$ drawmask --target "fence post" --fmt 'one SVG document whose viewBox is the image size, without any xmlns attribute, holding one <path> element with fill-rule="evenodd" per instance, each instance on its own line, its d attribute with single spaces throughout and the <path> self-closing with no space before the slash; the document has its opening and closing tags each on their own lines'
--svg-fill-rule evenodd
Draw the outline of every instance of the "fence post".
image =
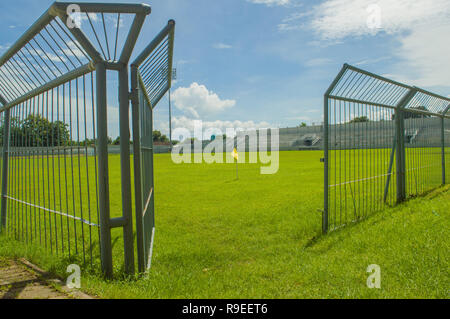
<svg viewBox="0 0 450 319">
<path fill-rule="evenodd" d="M 336 86 L 349 68 L 349 64 L 344 64 L 342 68 L 326 92 L 324 96 L 324 123 L 323 127 L 324 139 L 324 199 L 323 224 L 322 229 L 324 234 L 328 233 L 329 227 L 329 104 L 328 104 L 330 96 Z"/>
<path fill-rule="evenodd" d="M 396 143 L 397 147 L 396 156 L 396 161 L 397 183 L 397 203 L 403 202 L 406 198 L 405 188 L 406 180 L 406 176 L 405 174 L 406 170 L 404 158 L 405 156 L 405 135 L 404 116 L 403 109 L 397 108 L 395 112 L 396 122 L 395 120 L 396 128 Z"/>
<path fill-rule="evenodd" d="M 3 147 L 2 180 L 2 184 L 1 211 L 0 230 L 1 234 L 5 228 L 6 230 L 7 216 L 7 198 L 6 198 L 8 190 L 8 171 L 9 153 L 10 131 L 10 108 L 5 111 L 4 126 Z M 7 102 L 0 96 L 0 101 L 4 106 Z"/>
<path fill-rule="evenodd" d="M 442 155 L 442 184 L 445 185 L 446 183 L 446 168 L 445 149 L 445 116 L 444 114 L 441 118 L 441 135 Z"/>
<path fill-rule="evenodd" d="M 142 213 L 143 209 L 142 200 L 142 191 L 141 168 L 141 150 L 140 127 L 140 106 L 138 82 L 138 67 L 132 64 L 131 69 L 131 93 L 132 115 L 133 139 L 134 176 L 135 192 L 135 205 L 136 227 L 137 251 L 137 255 L 138 271 L 141 273 L 145 271 L 144 249 L 143 244 L 143 236 Z"/>
<path fill-rule="evenodd" d="M 405 108 L 417 93 L 417 89 L 411 88 L 404 98 L 400 101 L 395 110 L 396 139 L 397 151 L 396 161 L 397 183 L 397 203 L 403 202 L 406 198 L 406 162 L 405 139 L 405 123 L 404 118 Z"/>
<path fill-rule="evenodd" d="M 322 226 L 322 230 L 325 235 L 328 231 L 329 227 L 329 128 L 328 100 L 329 100 L 328 95 L 325 95 L 324 100 L 324 167 L 325 165 L 324 174 L 324 208 Z"/>
<path fill-rule="evenodd" d="M 107 85 L 106 66 L 104 62 L 96 64 L 96 71 L 97 127 L 98 135 L 97 139 L 98 159 L 98 180 L 100 224 L 100 240 L 101 252 L 102 270 L 106 277 L 112 277 L 113 270 L 112 263 L 112 251 L 111 240 L 110 217 L 109 186 L 108 157 L 108 144 L 107 121 Z"/>
<path fill-rule="evenodd" d="M 133 225 L 131 195 L 130 146 L 130 137 L 129 114 L 130 109 L 128 75 L 128 69 L 126 65 L 119 70 L 119 106 L 120 146 L 121 170 L 122 210 L 125 223 L 123 227 L 124 247 L 125 269 L 127 274 L 134 275 L 134 260 Z"/>
</svg>

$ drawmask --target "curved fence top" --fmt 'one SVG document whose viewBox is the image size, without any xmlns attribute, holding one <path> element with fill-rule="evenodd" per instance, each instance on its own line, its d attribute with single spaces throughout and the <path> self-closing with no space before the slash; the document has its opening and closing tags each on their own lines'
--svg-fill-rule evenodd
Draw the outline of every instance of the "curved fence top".
<svg viewBox="0 0 450 319">
<path fill-rule="evenodd" d="M 327 98 L 355 103 L 372 105 L 394 109 L 403 108 L 411 112 L 450 118 L 449 110 L 450 102 L 450 98 L 438 95 L 419 88 L 410 86 L 363 70 L 347 64 L 345 64 L 341 71 L 325 94 Z M 412 93 L 413 97 L 406 98 Z M 405 98 L 408 103 L 404 104 Z"/>
<path fill-rule="evenodd" d="M 139 83 L 143 91 L 145 97 L 152 108 L 155 108 L 158 103 L 161 99 L 171 87 L 172 83 L 172 67 L 174 44 L 175 20 L 169 20 L 167 25 L 145 49 L 136 59 L 132 64 L 137 70 Z"/>
<path fill-rule="evenodd" d="M 28 99 L 75 78 L 93 71 L 97 63 L 106 63 L 112 68 L 128 63 L 135 45 L 139 33 L 147 15 L 151 12 L 150 6 L 143 4 L 134 4 L 66 3 L 56 2 L 44 13 L 0 59 L 0 101 L 3 105 L 0 112 L 19 104 Z M 130 26 L 127 33 L 126 25 Z"/>
</svg>

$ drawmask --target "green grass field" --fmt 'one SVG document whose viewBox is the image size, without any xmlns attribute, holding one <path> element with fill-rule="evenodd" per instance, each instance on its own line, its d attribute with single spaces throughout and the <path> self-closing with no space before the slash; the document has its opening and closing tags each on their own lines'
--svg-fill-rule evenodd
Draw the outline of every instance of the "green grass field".
<svg viewBox="0 0 450 319">
<path fill-rule="evenodd" d="M 323 164 L 319 162 L 323 152 L 280 152 L 280 171 L 274 175 L 260 175 L 260 164 L 242 164 L 239 168 L 240 179 L 236 181 L 234 164 L 192 165 L 176 165 L 171 162 L 170 155 L 159 155 L 155 157 L 156 234 L 152 270 L 148 276 L 136 279 L 118 279 L 114 281 L 104 281 L 94 272 L 85 272 L 81 282 L 86 292 L 106 298 L 355 298 L 448 298 L 449 274 L 449 245 L 447 241 L 450 217 L 450 195 L 448 187 L 394 208 L 378 213 L 366 220 L 333 233 L 325 237 L 321 236 L 321 214 L 317 211 L 323 208 Z M 36 245 L 27 245 L 1 237 L 0 255 L 27 258 L 64 277 L 67 265 L 73 261 L 46 253 Z M 113 217 L 121 215 L 120 186 L 120 160 L 118 156 L 110 156 L 111 209 Z M 379 264 L 382 270 L 382 290 L 373 290 L 366 287 L 367 267 L 371 264 Z M 114 257 L 117 274 L 123 261 L 123 252 L 120 231 L 114 230 Z"/>
</svg>

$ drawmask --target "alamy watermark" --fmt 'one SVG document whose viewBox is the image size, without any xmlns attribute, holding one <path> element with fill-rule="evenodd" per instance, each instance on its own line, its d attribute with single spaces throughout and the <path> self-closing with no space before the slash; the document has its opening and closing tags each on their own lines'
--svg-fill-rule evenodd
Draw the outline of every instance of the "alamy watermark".
<svg viewBox="0 0 450 319">
<path fill-rule="evenodd" d="M 81 267 L 75 264 L 73 264 L 68 266 L 66 272 L 70 274 L 67 279 L 66 284 L 66 286 L 70 289 L 80 289 L 81 287 Z"/>
<path fill-rule="evenodd" d="M 262 164 L 260 170 L 261 174 L 266 175 L 276 174 L 279 169 L 279 129 L 253 129 L 247 130 L 231 128 L 227 128 L 224 133 L 220 128 L 210 128 L 204 131 L 202 121 L 194 121 L 194 132 L 186 128 L 178 128 L 174 130 L 173 136 L 179 137 L 179 140 L 184 141 L 172 148 L 172 159 L 174 163 L 179 164 L 185 163 L 192 164 L 200 164 L 204 163 L 209 164 L 229 164 L 233 163 L 237 160 L 231 156 L 224 156 L 224 152 L 228 155 L 236 149 L 239 156 L 236 163 L 243 164 Z M 204 136 L 212 137 L 205 142 Z"/>
<path fill-rule="evenodd" d="M 367 269 L 367 273 L 371 273 L 367 279 L 367 287 L 370 289 L 381 289 L 381 268 L 379 265 L 374 264 L 370 265 L 369 265 Z"/>
<path fill-rule="evenodd" d="M 77 28 L 81 28 L 82 21 L 81 10 L 80 6 L 76 4 L 71 4 L 67 6 L 67 14 L 68 18 L 66 23 L 68 28 L 71 29 Z"/>
</svg>

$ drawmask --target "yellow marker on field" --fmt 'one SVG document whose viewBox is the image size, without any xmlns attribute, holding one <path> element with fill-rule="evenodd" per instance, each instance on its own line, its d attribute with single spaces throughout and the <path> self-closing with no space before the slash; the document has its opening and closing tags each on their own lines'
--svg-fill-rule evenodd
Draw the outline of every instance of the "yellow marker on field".
<svg viewBox="0 0 450 319">
<path fill-rule="evenodd" d="M 231 154 L 234 159 L 235 159 L 236 167 L 236 174 L 237 180 L 239 179 L 238 170 L 238 165 L 239 155 L 236 148 L 234 148 L 233 152 Z"/>
<path fill-rule="evenodd" d="M 239 155 L 236 148 L 234 148 L 233 152 L 231 154 L 233 158 L 237 161 L 239 160 Z"/>
</svg>

